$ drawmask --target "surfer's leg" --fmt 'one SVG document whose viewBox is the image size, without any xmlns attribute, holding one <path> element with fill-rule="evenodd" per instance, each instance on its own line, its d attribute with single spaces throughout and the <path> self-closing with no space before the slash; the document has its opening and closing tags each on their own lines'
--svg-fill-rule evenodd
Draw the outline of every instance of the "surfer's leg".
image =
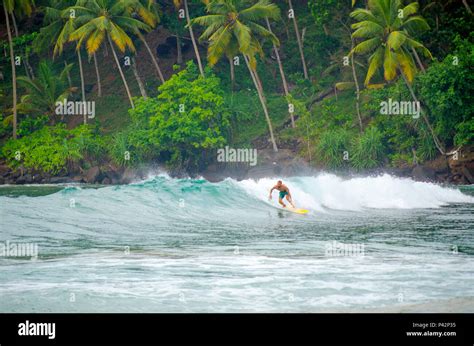
<svg viewBox="0 0 474 346">
<path fill-rule="evenodd" d="M 282 198 L 279 198 L 278 202 L 284 207 L 285 207 L 287 206 L 283 203 Z"/>
<path fill-rule="evenodd" d="M 289 195 L 286 195 L 286 197 L 287 201 L 291 204 L 294 209 L 295 207 Z"/>
</svg>

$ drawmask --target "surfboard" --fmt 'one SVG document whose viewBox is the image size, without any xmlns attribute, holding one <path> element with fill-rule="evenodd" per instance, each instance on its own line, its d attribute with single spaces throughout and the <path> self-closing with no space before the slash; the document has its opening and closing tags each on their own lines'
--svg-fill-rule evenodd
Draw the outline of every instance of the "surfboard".
<svg viewBox="0 0 474 346">
<path fill-rule="evenodd" d="M 305 214 L 309 212 L 309 210 L 298 208 L 294 208 L 288 205 L 284 208 L 280 208 L 283 210 L 286 210 L 294 213 L 301 214 Z"/>
</svg>

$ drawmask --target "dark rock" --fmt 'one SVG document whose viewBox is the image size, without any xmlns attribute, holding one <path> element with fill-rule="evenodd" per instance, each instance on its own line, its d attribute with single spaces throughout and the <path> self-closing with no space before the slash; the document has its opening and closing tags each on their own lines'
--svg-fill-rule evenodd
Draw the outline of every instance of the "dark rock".
<svg viewBox="0 0 474 346">
<path fill-rule="evenodd" d="M 71 180 L 67 177 L 52 177 L 49 179 L 49 183 L 54 184 L 66 183 L 70 181 Z"/>
<path fill-rule="evenodd" d="M 379 173 L 383 174 L 385 172 L 391 175 L 393 175 L 399 177 L 407 177 L 411 176 L 412 170 L 412 168 L 408 167 L 404 167 L 400 168 L 396 167 L 392 167 L 385 170 L 383 170 Z"/>
<path fill-rule="evenodd" d="M 17 178 L 16 177 L 15 183 L 21 185 L 27 183 L 25 176 L 21 176 Z"/>
<path fill-rule="evenodd" d="M 137 178 L 137 174 L 136 173 L 133 169 L 129 168 L 126 168 L 122 175 L 120 179 L 120 183 L 124 184 L 128 184 L 130 183 Z"/>
<path fill-rule="evenodd" d="M 432 182 L 436 180 L 436 174 L 435 170 L 431 168 L 418 165 L 412 169 L 412 176 L 414 180 L 428 182 Z"/>
<path fill-rule="evenodd" d="M 5 183 L 5 178 L 2 176 L 0 176 L 0 185 L 6 184 Z"/>
<path fill-rule="evenodd" d="M 444 156 L 440 156 L 439 158 L 431 162 L 429 166 L 428 167 L 432 168 L 438 174 L 445 174 L 449 172 L 449 168 L 448 161 Z"/>
<path fill-rule="evenodd" d="M 84 181 L 84 177 L 83 177 L 79 175 L 75 176 L 74 175 L 71 179 L 72 182 L 77 183 L 83 183 Z"/>
<path fill-rule="evenodd" d="M 254 167 L 249 169 L 248 173 L 248 177 L 255 179 L 258 179 L 268 177 L 278 177 L 280 174 L 282 170 L 281 166 L 275 163 L 276 164 L 265 164 Z"/>
<path fill-rule="evenodd" d="M 110 178 L 106 177 L 102 180 L 101 184 L 108 185 L 110 185 L 112 182 Z"/>
<path fill-rule="evenodd" d="M 11 169 L 6 165 L 0 165 L 0 176 L 1 176 L 5 177 L 11 173 Z"/>
<path fill-rule="evenodd" d="M 96 183 L 98 180 L 100 176 L 100 170 L 98 166 L 93 166 L 95 167 L 92 167 L 85 172 L 85 176 L 84 179 L 86 183 Z"/>
<path fill-rule="evenodd" d="M 474 184 L 474 177 L 472 173 L 470 171 L 467 166 L 463 166 L 462 168 L 462 172 L 467 181 L 471 184 Z"/>
<path fill-rule="evenodd" d="M 33 176 L 30 174 L 25 174 L 23 177 L 25 181 L 26 184 L 30 184 L 33 183 Z"/>
</svg>

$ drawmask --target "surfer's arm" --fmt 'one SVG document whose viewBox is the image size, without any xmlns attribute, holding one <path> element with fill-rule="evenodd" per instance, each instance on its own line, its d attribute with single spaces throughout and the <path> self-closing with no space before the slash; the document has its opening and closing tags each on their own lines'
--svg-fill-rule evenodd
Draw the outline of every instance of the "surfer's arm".
<svg viewBox="0 0 474 346">
<path fill-rule="evenodd" d="M 276 188 L 275 186 L 271 188 L 269 195 L 269 199 L 271 199 L 273 190 Z"/>
</svg>

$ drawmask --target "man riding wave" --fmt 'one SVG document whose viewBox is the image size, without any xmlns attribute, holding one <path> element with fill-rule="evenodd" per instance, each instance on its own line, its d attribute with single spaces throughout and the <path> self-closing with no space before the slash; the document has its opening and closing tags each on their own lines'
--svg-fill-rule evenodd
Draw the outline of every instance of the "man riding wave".
<svg viewBox="0 0 474 346">
<path fill-rule="evenodd" d="M 281 180 L 280 179 L 277 183 L 270 191 L 269 199 L 271 199 L 273 190 L 278 190 L 279 192 L 279 199 L 278 201 L 282 207 L 286 207 L 286 206 L 283 202 L 283 197 L 284 199 L 286 195 L 286 200 L 290 203 L 293 208 L 295 208 L 294 203 L 293 205 L 291 194 L 288 187 L 287 186 L 283 184 Z"/>
</svg>

